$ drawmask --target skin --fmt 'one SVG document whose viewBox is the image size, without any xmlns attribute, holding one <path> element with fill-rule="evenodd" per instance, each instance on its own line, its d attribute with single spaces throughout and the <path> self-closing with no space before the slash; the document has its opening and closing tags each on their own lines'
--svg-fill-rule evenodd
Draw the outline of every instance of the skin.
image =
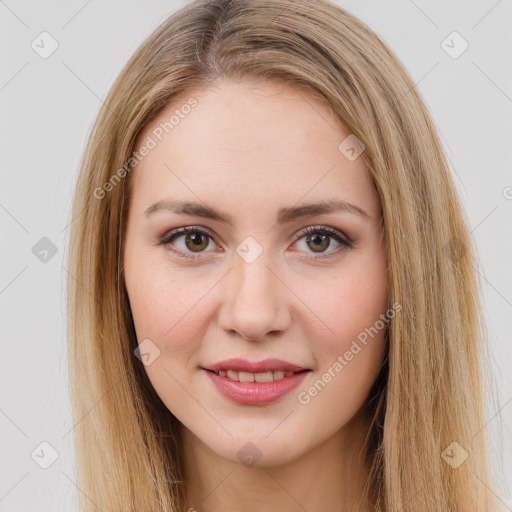
<svg viewBox="0 0 512 512">
<path fill-rule="evenodd" d="M 161 400 L 182 424 L 187 478 L 187 506 L 199 511 L 239 511 L 368 510 L 367 504 L 359 503 L 367 469 L 357 466 L 358 451 L 367 428 L 359 412 L 383 361 L 385 329 L 381 329 L 307 405 L 299 402 L 298 395 L 312 386 L 365 329 L 373 325 L 387 309 L 386 253 L 379 200 L 362 158 L 350 161 L 337 147 L 350 132 L 334 117 L 328 106 L 279 82 L 222 81 L 204 90 L 188 91 L 145 127 L 135 143 L 140 146 L 153 129 L 193 96 L 199 103 L 137 166 L 130 176 L 133 188 L 124 248 L 124 276 L 139 343 L 148 337 L 161 353 L 144 369 Z M 250 406 L 233 403 L 218 391 L 202 367 L 234 356 L 256 361 L 274 357 L 312 369 L 297 389 L 269 406 Z M 346 211 L 320 214 L 278 225 L 275 220 L 279 208 L 319 202 L 333 198 L 341 198 L 367 211 L 368 219 Z M 217 220 L 159 210 L 148 217 L 143 212 L 155 202 L 168 198 L 203 202 L 235 217 L 233 228 Z M 342 245 L 331 237 L 329 246 L 307 243 L 305 234 L 297 242 L 294 235 L 307 226 L 330 226 L 354 241 L 352 247 L 337 251 Z M 172 230 L 185 226 L 201 227 L 213 232 L 196 253 L 183 234 L 166 246 L 157 243 Z M 250 264 L 235 251 L 248 235 L 260 243 L 263 253 Z M 254 466 L 245 465 L 236 454 L 250 441 L 262 456 Z M 175 249 L 197 256 L 194 260 L 178 258 L 169 247 L 172 243 Z"/>
</svg>

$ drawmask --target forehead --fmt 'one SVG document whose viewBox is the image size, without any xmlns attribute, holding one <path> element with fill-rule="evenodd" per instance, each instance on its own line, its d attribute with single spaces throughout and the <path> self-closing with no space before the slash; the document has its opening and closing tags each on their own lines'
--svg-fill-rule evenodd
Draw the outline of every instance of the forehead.
<svg viewBox="0 0 512 512">
<path fill-rule="evenodd" d="M 338 195 L 365 203 L 367 210 L 377 212 L 376 196 L 362 158 L 351 161 L 339 150 L 339 145 L 350 133 L 333 113 L 327 104 L 281 82 L 271 81 L 222 81 L 204 90 L 198 89 L 186 92 L 167 106 L 143 129 L 136 142 L 136 151 L 144 145 L 153 146 L 132 172 L 133 198 L 140 206 L 168 196 L 213 201 L 215 196 L 235 201 L 235 196 L 248 207 L 261 208 L 268 204 L 271 198 L 279 206 L 283 203 L 297 202 L 305 195 L 310 200 Z M 150 138 L 155 144 L 147 144 Z"/>
</svg>

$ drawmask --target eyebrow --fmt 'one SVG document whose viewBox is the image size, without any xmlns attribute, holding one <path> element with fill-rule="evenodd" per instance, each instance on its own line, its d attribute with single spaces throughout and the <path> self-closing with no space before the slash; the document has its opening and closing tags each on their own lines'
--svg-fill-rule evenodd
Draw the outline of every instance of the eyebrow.
<svg viewBox="0 0 512 512">
<path fill-rule="evenodd" d="M 300 206 L 286 207 L 279 209 L 277 216 L 277 224 L 283 224 L 288 223 L 297 219 L 328 213 L 347 212 L 358 216 L 366 220 L 372 219 L 367 212 L 360 207 L 339 198 L 335 198 L 317 203 Z M 177 214 L 198 216 L 222 222 L 230 226 L 235 225 L 234 217 L 229 214 L 220 211 L 206 204 L 193 201 L 186 201 L 162 200 L 153 204 L 145 210 L 144 215 L 149 217 L 158 211 L 168 211 Z"/>
</svg>

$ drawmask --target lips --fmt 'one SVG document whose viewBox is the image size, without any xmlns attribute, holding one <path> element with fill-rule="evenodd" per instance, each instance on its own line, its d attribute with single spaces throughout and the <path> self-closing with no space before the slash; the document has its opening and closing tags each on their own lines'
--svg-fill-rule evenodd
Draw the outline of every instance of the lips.
<svg viewBox="0 0 512 512">
<path fill-rule="evenodd" d="M 235 358 L 227 360 L 202 368 L 219 391 L 227 398 L 236 403 L 246 405 L 266 405 L 277 401 L 289 393 L 300 384 L 311 370 L 295 364 L 276 359 L 269 359 L 259 362 L 251 362 L 245 359 Z"/>
</svg>

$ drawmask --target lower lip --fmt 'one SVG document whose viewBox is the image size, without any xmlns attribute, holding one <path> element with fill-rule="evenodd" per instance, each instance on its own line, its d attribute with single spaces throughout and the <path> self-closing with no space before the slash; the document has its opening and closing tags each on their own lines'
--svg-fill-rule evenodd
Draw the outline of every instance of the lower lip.
<svg viewBox="0 0 512 512">
<path fill-rule="evenodd" d="M 261 383 L 244 383 L 231 380 L 226 377 L 222 377 L 213 372 L 208 370 L 204 370 L 208 375 L 219 391 L 227 397 L 237 403 L 245 405 L 263 405 L 272 403 L 278 400 L 296 388 L 303 380 L 309 371 L 298 372 L 291 376 L 276 381 Z"/>
</svg>

